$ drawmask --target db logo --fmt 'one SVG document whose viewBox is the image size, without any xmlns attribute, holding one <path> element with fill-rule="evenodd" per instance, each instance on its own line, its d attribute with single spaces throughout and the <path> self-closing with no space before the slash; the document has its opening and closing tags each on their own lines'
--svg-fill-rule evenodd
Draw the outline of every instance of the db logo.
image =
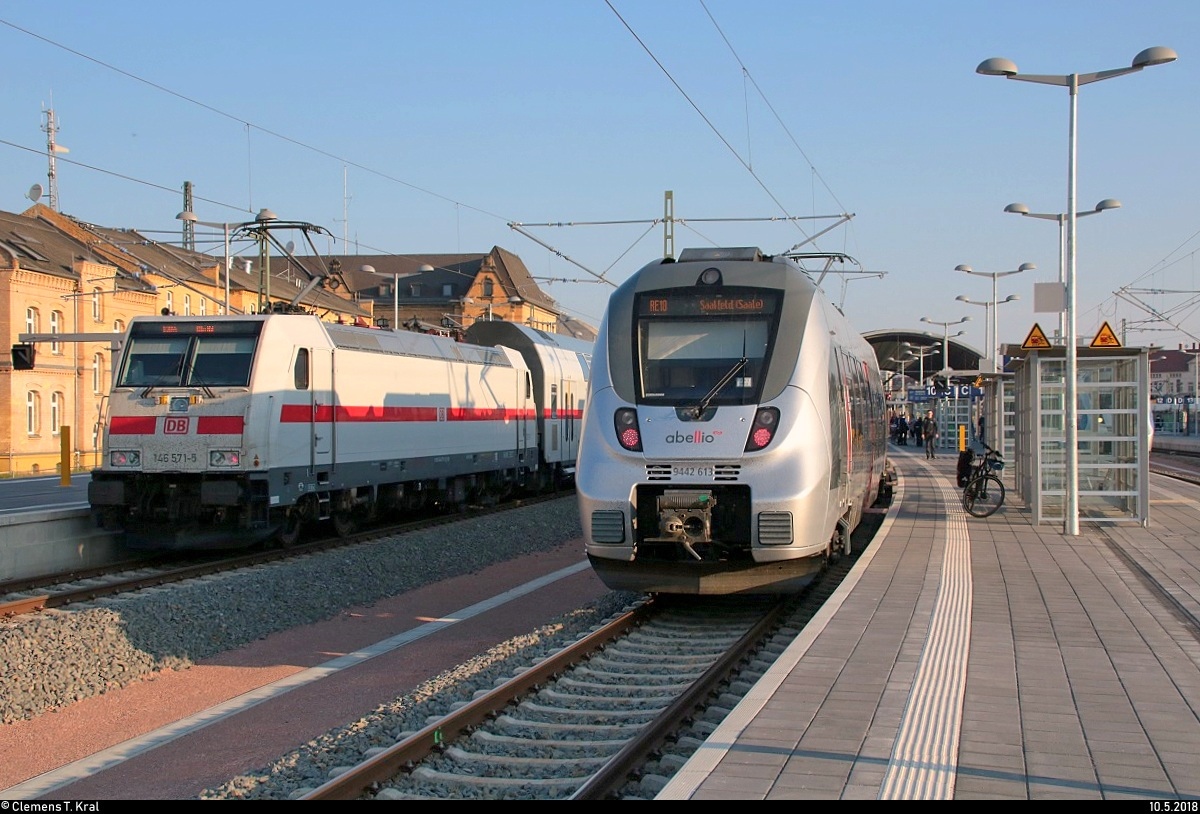
<svg viewBox="0 0 1200 814">
<path fill-rule="evenodd" d="M 184 435 L 188 433 L 189 425 L 189 417 L 164 417 L 164 434 L 179 434 Z"/>
</svg>

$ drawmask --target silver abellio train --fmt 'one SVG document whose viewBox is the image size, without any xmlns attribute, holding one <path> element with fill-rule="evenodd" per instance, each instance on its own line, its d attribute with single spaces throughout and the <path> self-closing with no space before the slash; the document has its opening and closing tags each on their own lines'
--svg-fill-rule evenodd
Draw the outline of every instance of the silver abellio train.
<svg viewBox="0 0 1200 814">
<path fill-rule="evenodd" d="M 128 547 L 147 549 L 237 548 L 272 539 L 291 545 L 307 525 L 328 519 L 340 534 L 381 513 L 493 501 L 516 490 L 549 488 L 573 477 L 592 344 L 508 322 L 481 322 L 467 330 L 463 343 L 448 337 L 331 324 L 311 315 L 274 314 L 212 317 L 139 317 L 130 321 L 103 419 L 104 463 L 92 473 L 88 498 L 100 524 L 121 532 Z"/>
<path fill-rule="evenodd" d="M 576 486 L 587 555 L 597 575 L 609 588 L 653 593 L 712 594 L 793 592 L 812 580 L 833 554 L 849 551 L 850 533 L 879 494 L 886 458 L 885 400 L 875 352 L 792 258 L 765 255 L 757 248 L 684 250 L 677 261 L 660 260 L 643 267 L 611 296 L 597 339 L 578 461 Z"/>
</svg>

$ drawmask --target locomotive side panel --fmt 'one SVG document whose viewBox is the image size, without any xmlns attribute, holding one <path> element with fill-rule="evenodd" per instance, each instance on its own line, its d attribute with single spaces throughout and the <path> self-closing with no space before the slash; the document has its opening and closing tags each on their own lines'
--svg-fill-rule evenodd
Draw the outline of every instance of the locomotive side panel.
<svg viewBox="0 0 1200 814">
<path fill-rule="evenodd" d="M 305 315 L 255 315 L 216 319 L 176 318 L 131 320 L 123 368 L 115 379 L 106 430 L 104 464 L 94 472 L 88 498 L 102 523 L 125 530 L 128 544 L 146 548 L 237 548 L 280 534 L 290 542 L 304 523 L 331 518 L 339 531 L 348 531 L 357 520 L 390 508 L 409 509 L 499 495 L 518 487 L 539 468 L 532 376 L 522 355 L 510 349 L 469 345 L 441 337 L 334 326 Z"/>
</svg>

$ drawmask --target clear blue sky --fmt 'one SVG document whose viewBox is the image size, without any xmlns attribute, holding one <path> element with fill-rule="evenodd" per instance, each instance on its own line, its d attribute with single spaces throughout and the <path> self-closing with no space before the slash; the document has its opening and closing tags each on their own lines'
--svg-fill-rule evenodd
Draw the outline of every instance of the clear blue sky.
<svg viewBox="0 0 1200 814">
<path fill-rule="evenodd" d="M 192 181 L 201 219 L 237 222 L 268 206 L 284 219 L 314 222 L 335 235 L 321 250 L 372 253 L 486 252 L 495 244 L 517 253 L 565 309 L 597 325 L 610 288 L 594 275 L 618 282 L 663 251 L 664 191 L 674 194 L 675 246 L 757 245 L 769 253 L 783 252 L 834 221 L 819 216 L 853 213 L 855 218 L 816 240 L 817 250 L 845 252 L 882 277 L 827 278 L 825 288 L 860 330 L 941 328 L 919 322 L 973 317 L 962 340 L 982 350 L 986 309 L 954 301 L 957 295 L 990 300 L 991 282 L 954 271 L 959 263 L 994 272 L 1034 262 L 1038 269 L 999 280 L 999 297 L 1021 297 L 998 307 L 1001 341 L 1020 342 L 1036 321 L 1050 334 L 1058 317 L 1033 311 L 1033 284 L 1058 280 L 1058 226 L 1001 212 L 1018 200 L 1037 213 L 1066 212 L 1069 97 L 1066 89 L 976 75 L 979 61 L 1003 55 L 1031 74 L 1082 73 L 1124 67 L 1145 47 L 1168 46 L 1179 61 L 1083 87 L 1079 93 L 1078 209 L 1115 197 L 1124 207 L 1079 221 L 1077 323 L 1086 341 L 1106 320 L 1133 345 L 1175 346 L 1200 335 L 1194 295 L 1146 292 L 1200 290 L 1196 253 L 1200 246 L 1200 5 L 1195 0 L 815 3 L 802 0 L 445 0 L 441 2 L 243 3 L 79 2 L 7 3 L 1 12 L 0 210 L 22 211 L 32 183 L 48 184 L 44 108 L 55 108 L 64 153 L 57 169 L 59 209 L 80 219 L 179 241 L 183 182 Z M 1121 289 L 1175 319 L 1179 331 L 1113 294 Z M 635 221 L 619 225 L 533 227 L 537 222 Z M 817 217 L 796 223 L 755 219 Z M 536 240 L 508 227 L 521 222 Z"/>
</svg>

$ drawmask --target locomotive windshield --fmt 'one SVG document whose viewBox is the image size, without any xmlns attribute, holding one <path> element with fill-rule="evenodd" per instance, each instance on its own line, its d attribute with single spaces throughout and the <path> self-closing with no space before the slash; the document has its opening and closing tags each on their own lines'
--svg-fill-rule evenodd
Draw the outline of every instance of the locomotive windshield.
<svg viewBox="0 0 1200 814">
<path fill-rule="evenodd" d="M 154 322 L 133 324 L 123 358 L 123 366 L 116 386 L 137 387 L 185 387 L 248 386 L 261 323 L 209 323 Z"/>
<path fill-rule="evenodd" d="M 635 365 L 639 373 L 639 399 L 646 404 L 682 404 L 695 406 L 755 404 L 759 399 L 778 314 L 779 293 L 772 290 L 722 288 L 718 289 L 674 289 L 640 294 L 637 308 Z"/>
</svg>

